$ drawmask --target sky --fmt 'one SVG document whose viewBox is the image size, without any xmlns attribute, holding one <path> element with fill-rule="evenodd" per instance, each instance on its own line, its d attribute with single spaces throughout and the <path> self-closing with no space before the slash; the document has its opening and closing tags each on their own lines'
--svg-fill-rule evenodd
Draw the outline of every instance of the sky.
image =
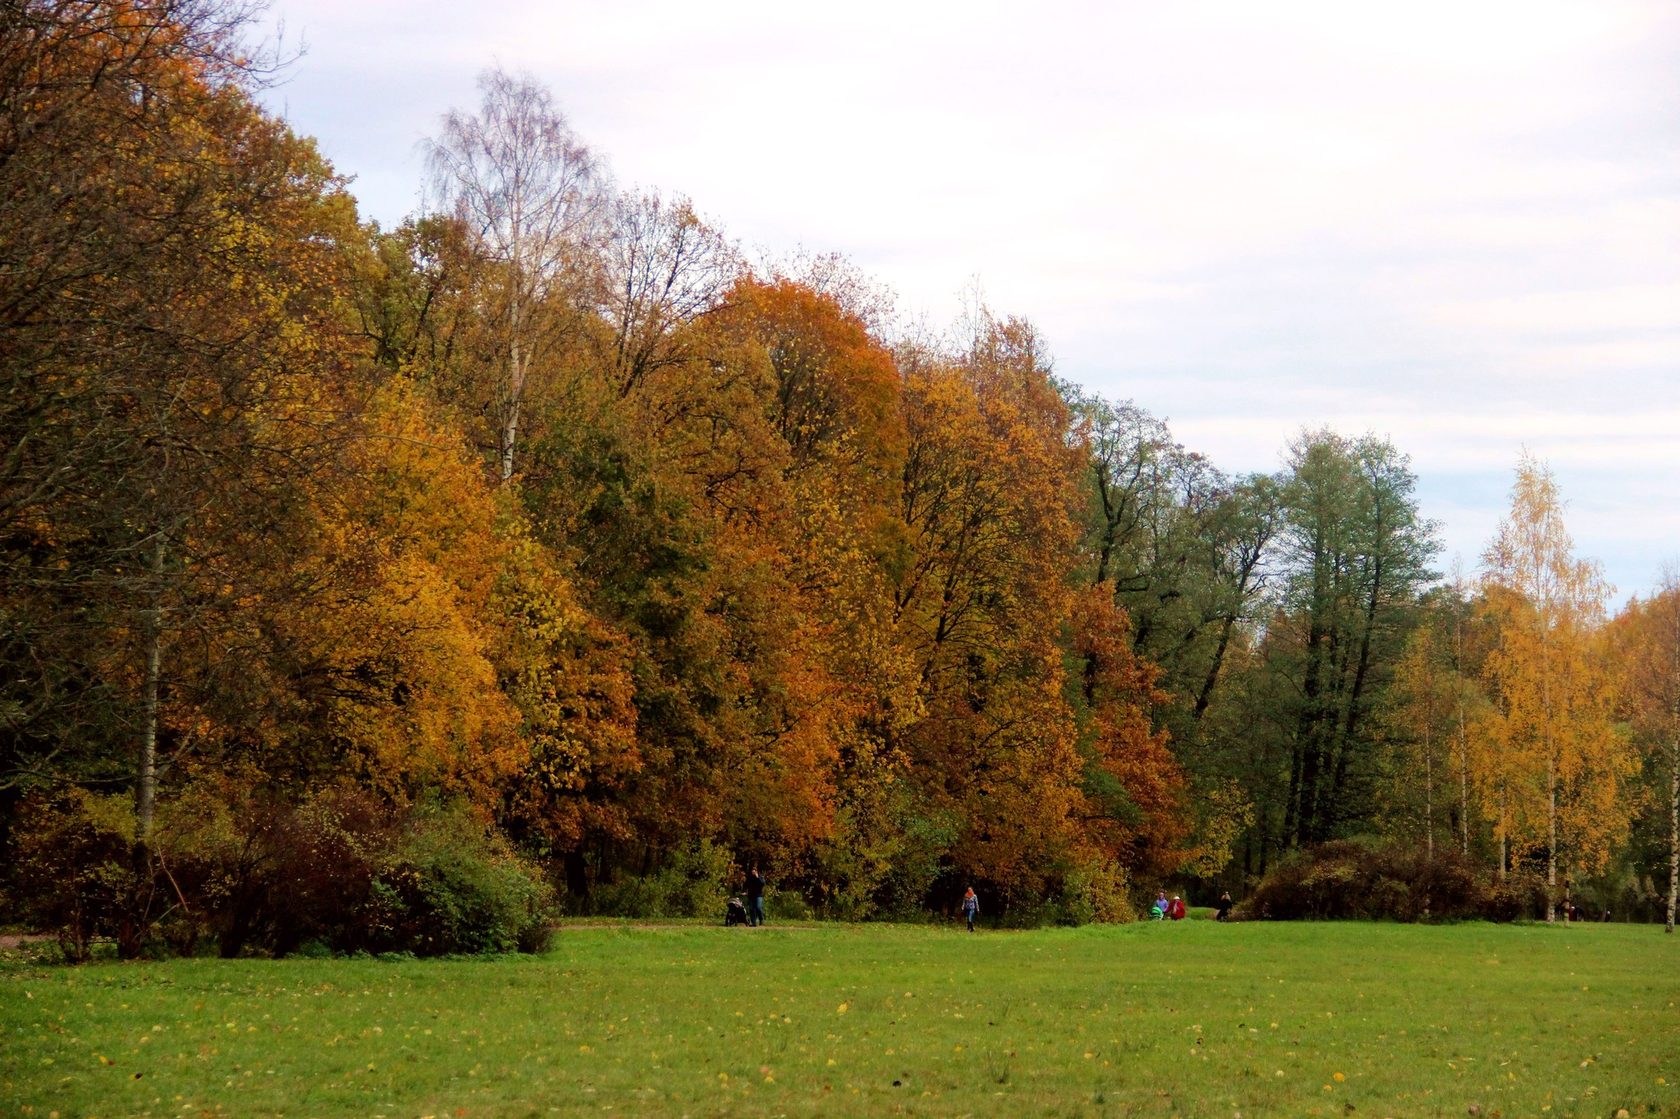
<svg viewBox="0 0 1680 1119">
<path fill-rule="evenodd" d="M 419 207 L 423 142 L 449 108 L 477 108 L 476 74 L 494 64 L 545 83 L 581 139 L 604 158 L 620 185 L 683 195 L 752 255 L 837 251 L 894 292 L 904 320 L 947 325 L 976 289 L 993 313 L 1029 318 L 1049 343 L 1059 376 L 1167 419 L 1177 439 L 1230 474 L 1280 469 L 1289 441 L 1306 428 L 1385 436 L 1411 458 L 1423 514 L 1441 522 L 1442 569 L 1472 575 L 1507 506 L 1517 460 L 1526 448 L 1555 472 L 1578 555 L 1600 561 L 1617 601 L 1653 590 L 1665 564 L 1680 562 L 1680 4 L 1669 0 L 1414 0 L 1406 5 L 1294 0 L 1002 4 L 859 0 L 843 5 L 727 1 L 271 0 L 267 26 L 304 51 L 265 98 L 352 180 L 363 214 L 390 227 Z"/>
</svg>

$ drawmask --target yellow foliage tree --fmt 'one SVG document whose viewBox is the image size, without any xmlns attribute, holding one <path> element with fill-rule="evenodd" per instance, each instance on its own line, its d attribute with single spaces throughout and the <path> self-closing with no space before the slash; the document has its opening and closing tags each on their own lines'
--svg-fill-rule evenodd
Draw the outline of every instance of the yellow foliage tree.
<svg viewBox="0 0 1680 1119">
<path fill-rule="evenodd" d="M 1603 868 L 1613 846 L 1627 834 L 1628 815 L 1619 804 L 1635 764 L 1628 742 L 1615 722 L 1615 691 L 1603 652 L 1603 600 L 1608 591 L 1594 562 L 1575 560 L 1556 482 L 1544 464 L 1525 454 L 1519 463 L 1510 512 L 1484 554 L 1485 580 L 1497 638 L 1483 670 L 1499 708 L 1491 749 L 1483 750 L 1483 789 L 1498 790 L 1494 806 L 1503 874 L 1508 857 L 1507 843 L 1546 851 L 1549 920 L 1553 919 L 1561 863 L 1579 874 Z"/>
<path fill-rule="evenodd" d="M 1667 786 L 1669 866 L 1665 929 L 1673 933 L 1680 887 L 1680 569 L 1671 566 L 1665 572 L 1660 590 L 1652 599 L 1632 601 L 1616 621 L 1618 662 L 1623 674 L 1625 707 L 1650 764 Z"/>
</svg>

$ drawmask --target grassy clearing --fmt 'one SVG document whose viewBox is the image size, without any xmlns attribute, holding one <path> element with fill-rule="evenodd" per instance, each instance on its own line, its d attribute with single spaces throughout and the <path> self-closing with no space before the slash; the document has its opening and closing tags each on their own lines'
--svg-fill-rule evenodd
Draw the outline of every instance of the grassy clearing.
<svg viewBox="0 0 1680 1119">
<path fill-rule="evenodd" d="M 72 969 L 11 962 L 0 969 L 0 1112 L 34 1116 L 385 1116 L 714 1115 L 1467 1116 L 1551 1116 L 1680 1115 L 1680 940 L 1651 927 L 1419 927 L 1360 924 L 1217 924 L 1195 922 L 968 936 L 951 930 L 885 926 L 566 928 L 546 957 L 443 961 L 185 961 Z"/>
</svg>

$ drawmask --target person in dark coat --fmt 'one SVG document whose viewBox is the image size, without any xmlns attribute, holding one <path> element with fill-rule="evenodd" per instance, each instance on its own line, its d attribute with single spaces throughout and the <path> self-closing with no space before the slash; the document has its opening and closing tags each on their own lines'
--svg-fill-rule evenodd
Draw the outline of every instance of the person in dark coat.
<svg viewBox="0 0 1680 1119">
<path fill-rule="evenodd" d="M 1228 921 L 1233 904 L 1229 891 L 1223 891 L 1216 905 L 1216 921 Z"/>
<path fill-rule="evenodd" d="M 764 893 L 765 881 L 756 862 L 746 876 L 746 891 L 750 926 L 761 926 L 764 922 Z"/>
</svg>

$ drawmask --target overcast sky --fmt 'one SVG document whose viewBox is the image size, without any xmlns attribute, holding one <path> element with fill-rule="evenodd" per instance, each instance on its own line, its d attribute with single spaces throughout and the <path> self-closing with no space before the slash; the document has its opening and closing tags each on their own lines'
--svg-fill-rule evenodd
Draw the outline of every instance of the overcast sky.
<svg viewBox="0 0 1680 1119">
<path fill-rule="evenodd" d="M 476 108 L 476 72 L 496 62 L 548 84 L 579 136 L 604 156 L 620 183 L 680 193 L 750 251 L 839 251 L 897 293 L 901 312 L 943 325 L 977 279 L 993 311 L 1030 318 L 1049 340 L 1061 376 L 1166 417 L 1179 440 L 1231 473 L 1277 469 L 1287 441 L 1304 426 L 1385 435 L 1413 458 L 1424 514 L 1442 521 L 1446 555 L 1471 573 L 1505 506 L 1522 447 L 1550 463 L 1565 494 L 1578 553 L 1601 560 L 1619 599 L 1654 587 L 1662 563 L 1680 559 L 1680 3 L 1668 0 L 1177 3 L 755 3 L 274 0 L 269 14 L 307 51 L 268 100 L 349 176 L 366 215 L 391 226 L 415 209 L 423 171 L 418 146 L 449 107 Z"/>
</svg>

